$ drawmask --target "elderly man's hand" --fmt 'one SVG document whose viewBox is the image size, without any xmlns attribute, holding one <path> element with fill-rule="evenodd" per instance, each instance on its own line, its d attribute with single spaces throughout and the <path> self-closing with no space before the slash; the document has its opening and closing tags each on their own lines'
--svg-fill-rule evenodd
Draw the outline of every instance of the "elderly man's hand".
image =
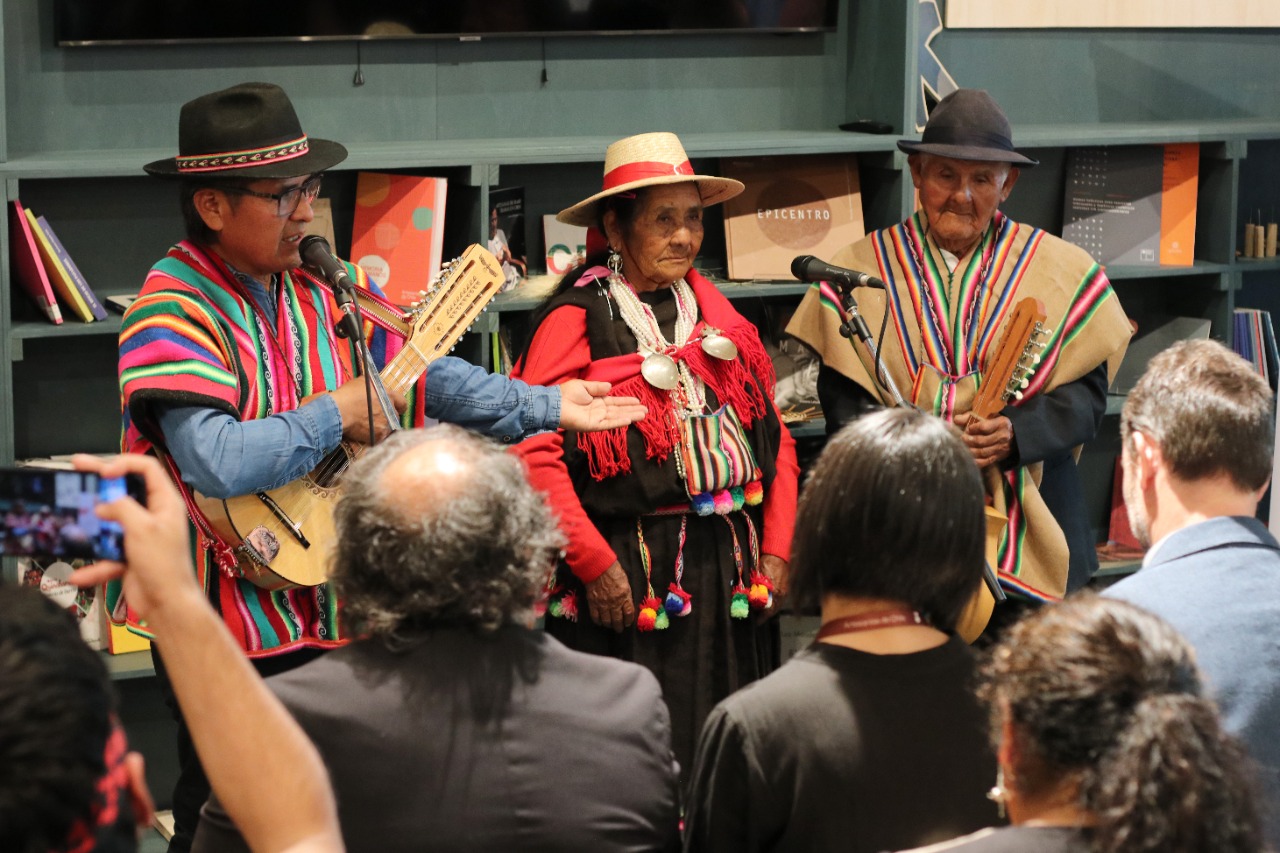
<svg viewBox="0 0 1280 853">
<path fill-rule="evenodd" d="M 611 385 L 606 382 L 572 379 L 561 384 L 561 405 L 560 426 L 566 429 L 586 432 L 605 430 L 625 426 L 643 418 L 648 410 L 635 397 L 607 397 Z"/>
<path fill-rule="evenodd" d="M 604 573 L 586 585 L 587 602 L 591 619 L 597 624 L 619 633 L 635 621 L 635 608 L 630 585 L 625 573 L 619 563 L 615 561 Z"/>
<path fill-rule="evenodd" d="M 204 601 L 192 564 L 185 504 L 160 463 L 155 458 L 138 454 L 126 454 L 108 459 L 78 453 L 72 460 L 76 469 L 109 477 L 139 474 L 145 483 L 146 507 L 127 496 L 98 506 L 97 515 L 103 520 L 119 522 L 123 526 L 126 562 L 101 561 L 75 571 L 70 580 L 78 586 L 90 586 L 123 576 L 124 597 L 139 616 L 151 615 L 157 607 Z"/>
<path fill-rule="evenodd" d="M 954 417 L 954 423 L 962 432 L 962 439 L 980 468 L 997 463 L 1005 459 L 1011 454 L 1013 445 L 1013 430 L 1011 421 L 1007 417 L 999 416 L 987 419 L 981 419 L 969 413 L 964 413 Z"/>
</svg>

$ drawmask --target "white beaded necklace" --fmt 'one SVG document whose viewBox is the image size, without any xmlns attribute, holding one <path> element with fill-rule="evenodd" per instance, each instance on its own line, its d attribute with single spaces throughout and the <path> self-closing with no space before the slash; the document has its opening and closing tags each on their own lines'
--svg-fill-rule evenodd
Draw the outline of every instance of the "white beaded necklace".
<svg viewBox="0 0 1280 853">
<path fill-rule="evenodd" d="M 649 359 L 655 355 L 669 356 L 672 351 L 689 340 L 698 321 L 698 306 L 691 288 L 682 277 L 671 285 L 677 311 L 674 333 L 675 345 L 665 338 L 651 308 L 641 301 L 630 284 L 616 271 L 609 276 L 610 295 L 618 306 L 620 315 L 637 340 L 641 355 Z M 706 410 L 705 388 L 701 379 L 693 374 L 684 360 L 674 361 L 678 371 L 679 387 L 683 387 L 684 395 L 677 394 L 677 389 L 671 389 L 681 409 L 688 414 L 703 414 Z"/>
</svg>

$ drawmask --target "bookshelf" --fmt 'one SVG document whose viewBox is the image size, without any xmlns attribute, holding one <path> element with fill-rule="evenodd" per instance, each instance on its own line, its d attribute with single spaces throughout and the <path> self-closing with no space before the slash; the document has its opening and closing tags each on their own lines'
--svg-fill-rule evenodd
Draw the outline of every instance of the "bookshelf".
<svg viewBox="0 0 1280 853">
<path fill-rule="evenodd" d="M 174 154 L 180 104 L 201 93 L 247 80 L 275 81 L 288 90 L 310 135 L 346 143 L 351 156 L 327 177 L 323 194 L 333 200 L 339 253 L 347 250 L 356 171 L 372 169 L 449 177 L 448 217 L 479 240 L 487 233 L 487 196 L 493 186 L 524 186 L 530 255 L 540 243 L 539 218 L 597 191 L 607 143 L 629 134 L 668 128 L 678 132 L 697 168 L 716 172 L 721 157 L 843 153 L 857 157 L 867 228 L 898 222 L 914 207 L 910 176 L 895 141 L 909 133 L 921 95 L 917 58 L 924 28 L 914 0 L 841 0 L 839 31 L 827 34 L 488 40 L 473 42 L 371 42 L 361 46 L 365 85 L 352 86 L 357 50 L 352 43 L 300 43 L 60 49 L 54 46 L 52 5 L 41 0 L 0 0 L 4 85 L 0 90 L 0 172 L 7 202 L 17 198 L 47 217 L 99 296 L 137 291 L 147 270 L 182 233 L 173 186 L 142 174 L 141 164 Z M 1201 142 L 1195 265 L 1188 268 L 1115 268 L 1109 271 L 1123 304 L 1133 317 L 1179 314 L 1210 318 L 1213 336 L 1226 340 L 1236 305 L 1280 310 L 1280 262 L 1236 259 L 1246 215 L 1280 192 L 1280 35 L 1276 30 L 965 30 L 944 30 L 930 46 L 959 84 L 990 90 L 1010 115 L 1016 144 L 1043 162 L 1023 174 L 1005 212 L 1060 234 L 1063 163 L 1072 146 Z M 119 316 L 89 325 L 44 322 L 10 276 L 7 228 L 0 231 L 0 336 L 8 343 L 0 362 L 0 464 L 19 456 L 116 449 L 119 425 L 114 356 Z M 1092 521 L 1105 534 L 1119 400 L 1114 400 L 1100 435 L 1081 458 Z M 724 285 L 745 306 L 797 298 L 804 286 L 753 283 Z M 126 718 L 155 720 L 144 678 L 127 678 Z M 506 293 L 484 323 L 515 321 L 532 303 Z M 895 132 L 881 136 L 837 131 L 837 124 L 859 118 L 888 122 Z M 713 268 L 724 246 L 712 213 L 702 259 Z M 821 427 L 806 423 L 800 435 L 821 436 Z"/>
<path fill-rule="evenodd" d="M 3 0 L 4 88 L 0 160 L 7 201 L 18 198 L 49 219 L 99 295 L 137 291 L 143 273 L 181 232 L 172 185 L 142 175 L 140 165 L 174 153 L 178 107 L 195 94 L 246 79 L 271 79 L 288 89 L 310 134 L 347 143 L 351 156 L 327 179 L 324 194 L 333 200 L 340 253 L 346 248 L 356 171 L 368 170 L 440 175 L 450 178 L 449 219 L 480 240 L 491 187 L 525 187 L 527 244 L 538 246 L 537 219 L 596 190 L 605 147 L 621 135 L 660 128 L 677 129 L 697 168 L 715 172 L 721 157 L 845 153 L 858 159 L 867 227 L 890 225 L 912 210 L 912 187 L 895 139 L 908 134 L 921 94 L 917 73 L 922 13 L 911 1 L 843 0 L 838 32 L 786 37 L 706 36 L 654 39 L 637 37 L 451 42 L 376 42 L 363 45 L 366 85 L 352 86 L 353 44 L 221 45 L 60 50 L 53 45 L 51 12 L 36 0 Z M 1195 263 L 1192 267 L 1116 267 L 1109 270 L 1124 307 L 1134 317 L 1179 313 L 1210 318 L 1214 336 L 1226 340 L 1236 305 L 1280 309 L 1280 262 L 1235 258 L 1247 210 L 1269 207 L 1280 181 L 1280 85 L 1241 86 L 1240 81 L 1280 79 L 1264 72 L 1280 64 L 1275 31 L 1043 30 L 964 29 L 943 31 L 930 45 L 956 81 L 991 90 L 1012 118 L 1016 143 L 1043 163 L 1023 175 L 1005 210 L 1015 218 L 1060 233 L 1064 162 L 1072 147 L 1187 142 L 1202 144 Z M 0 359 L 0 462 L 44 452 L 110 451 L 117 443 L 113 346 L 120 319 L 53 326 L 37 316 L 2 264 L 0 276 L 0 332 L 8 341 L 7 358 Z M 802 285 L 752 283 L 724 285 L 735 299 L 795 299 Z M 477 329 L 488 332 L 532 307 L 531 300 L 505 293 Z M 723 265 L 724 244 L 713 212 L 700 264 L 714 272 Z M 855 117 L 887 121 L 896 131 L 884 136 L 837 131 L 834 126 Z M 70 418 L 64 404 L 71 398 L 81 403 Z"/>
</svg>

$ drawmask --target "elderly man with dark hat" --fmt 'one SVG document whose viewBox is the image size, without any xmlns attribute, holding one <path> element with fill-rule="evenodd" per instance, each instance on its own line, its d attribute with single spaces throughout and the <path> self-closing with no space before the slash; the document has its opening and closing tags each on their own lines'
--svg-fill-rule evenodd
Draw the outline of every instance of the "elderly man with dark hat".
<svg viewBox="0 0 1280 853">
<path fill-rule="evenodd" d="M 303 477 L 344 441 L 371 443 L 386 435 L 392 426 L 376 400 L 370 409 L 364 378 L 355 376 L 360 357 L 333 329 L 341 313 L 329 286 L 301 264 L 300 249 L 324 173 L 348 154 L 341 144 L 307 136 L 285 91 L 269 83 L 246 83 L 199 97 L 183 106 L 179 122 L 179 156 L 147 164 L 147 173 L 176 180 L 187 236 L 154 266 L 122 323 L 119 367 L 126 452 L 153 453 L 165 461 L 187 500 L 196 532 L 196 569 L 209 600 L 244 650 L 264 675 L 288 669 L 345 642 L 336 600 L 326 584 L 290 588 L 257 586 L 237 564 L 269 562 L 275 554 L 269 529 L 236 530 L 243 541 L 231 541 L 216 532 L 196 498 L 228 499 L 277 488 Z M 644 411 L 632 401 L 606 400 L 607 383 L 569 383 L 558 389 L 539 388 L 498 376 L 453 358 L 441 358 L 407 394 L 390 393 L 405 426 L 432 417 L 483 430 L 508 442 L 559 425 L 596 430 L 628 422 Z M 379 369 L 404 346 L 403 331 L 384 317 L 399 315 L 357 266 L 345 265 L 364 307 L 370 352 Z M 208 789 L 184 728 L 180 726 L 179 757 L 182 766 L 174 801 L 177 834 L 171 849 L 186 849 Z M 126 611 L 114 590 L 107 597 L 115 614 Z M 162 656 L 156 655 L 157 672 L 166 685 Z"/>
<path fill-rule="evenodd" d="M 1014 149 L 1009 121 L 987 91 L 959 89 L 942 100 L 933 111 L 920 141 L 900 140 L 918 195 L 918 211 L 904 222 L 871 234 L 834 257 L 833 264 L 874 274 L 886 282 L 886 290 L 859 289 L 856 302 L 873 334 L 887 318 L 889 328 L 880 341 L 881 368 L 908 402 L 954 422 L 983 472 L 992 506 L 1008 518 L 998 542 L 998 578 L 1006 591 L 1023 600 L 1053 600 L 1084 584 L 1098 564 L 1075 464 L 1076 448 L 1094 437 L 1105 410 L 1106 389 L 1127 345 L 1131 328 L 1101 267 L 1081 249 L 1032 226 L 1012 221 L 997 209 L 1011 194 L 1021 169 L 1038 163 Z M 816 350 L 823 360 L 818 388 L 830 432 L 871 406 L 894 402 L 878 380 L 867 349 L 842 336 L 829 289 L 814 285 L 786 330 Z M 970 408 L 1018 302 L 1028 296 L 1042 301 L 1050 331 L 1021 396 L 990 418 L 971 417 Z"/>
</svg>

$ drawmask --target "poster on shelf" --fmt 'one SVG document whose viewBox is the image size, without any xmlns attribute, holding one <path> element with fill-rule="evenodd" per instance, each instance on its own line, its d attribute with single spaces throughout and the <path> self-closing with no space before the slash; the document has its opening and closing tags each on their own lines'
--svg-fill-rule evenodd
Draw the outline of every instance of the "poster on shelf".
<svg viewBox="0 0 1280 853">
<path fill-rule="evenodd" d="M 724 209 L 728 273 L 731 280 L 793 280 L 791 264 L 798 255 L 812 255 L 828 262 L 835 253 L 865 236 L 857 163 L 853 155 L 806 155 L 778 157 L 728 158 L 722 161 L 721 174 L 744 182 L 745 192 L 725 202 Z"/>
</svg>

